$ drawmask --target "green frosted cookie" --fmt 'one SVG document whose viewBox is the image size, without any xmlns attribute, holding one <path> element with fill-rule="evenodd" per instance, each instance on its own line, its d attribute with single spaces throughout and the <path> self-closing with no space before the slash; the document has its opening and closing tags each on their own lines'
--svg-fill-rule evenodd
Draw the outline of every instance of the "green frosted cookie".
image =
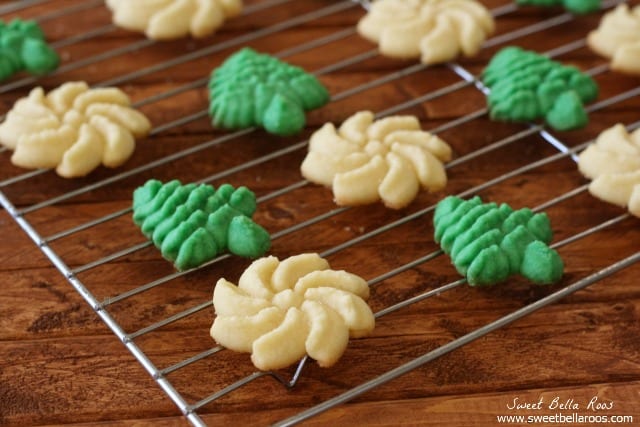
<svg viewBox="0 0 640 427">
<path fill-rule="evenodd" d="M 270 248 L 270 237 L 267 231 L 254 222 L 251 218 L 256 209 L 255 194 L 245 187 L 235 188 L 225 183 L 216 190 L 211 185 L 181 184 L 177 179 L 164 184 L 157 180 L 151 179 L 133 192 L 133 220 L 168 260 L 172 261 L 178 270 L 194 268 L 212 259 L 226 250 L 242 257 L 255 258 L 262 256 Z"/>
<path fill-rule="evenodd" d="M 563 274 L 563 263 L 558 253 L 547 245 L 552 240 L 552 232 L 547 215 L 543 213 L 534 214 L 531 210 L 526 208 L 515 211 L 506 204 L 483 203 L 478 196 L 466 201 L 454 196 L 449 196 L 438 203 L 434 215 L 435 241 L 440 244 L 444 252 L 450 256 L 454 265 L 460 274 L 466 276 L 469 284 L 473 286 L 490 285 L 504 281 L 511 275 L 520 274 L 537 284 L 549 284 L 557 282 Z"/>
<path fill-rule="evenodd" d="M 576 14 L 584 14 L 597 11 L 601 6 L 601 0 L 516 0 L 516 3 L 522 5 L 528 5 L 548 7 L 551 6 L 562 6 L 569 11 Z"/>
<path fill-rule="evenodd" d="M 584 104 L 595 99 L 598 94 L 598 87 L 593 79 L 573 66 L 565 66 L 542 55 L 511 46 L 502 49 L 493 57 L 482 76 L 483 83 L 491 89 L 487 99 L 492 119 L 521 122 L 527 122 L 543 118 L 555 130 L 569 130 L 583 127 L 589 122 Z"/>
<path fill-rule="evenodd" d="M 46 42 L 42 30 L 35 21 L 26 21 L 15 19 L 7 24 L 0 20 L 0 81 L 7 79 L 16 73 L 25 70 L 30 73 L 39 75 L 55 70 L 59 64 L 59 56 Z"/>
<path fill-rule="evenodd" d="M 325 87 L 312 75 L 307 73 L 301 68 L 287 64 L 274 57 L 264 54 L 260 54 L 249 48 L 244 48 L 231 56 L 218 68 L 213 71 L 209 84 L 210 106 L 209 111 L 214 127 L 237 129 L 259 126 L 271 133 L 284 136 L 294 134 L 303 129 L 306 121 L 305 112 L 322 106 L 328 102 L 329 94 Z"/>
</svg>

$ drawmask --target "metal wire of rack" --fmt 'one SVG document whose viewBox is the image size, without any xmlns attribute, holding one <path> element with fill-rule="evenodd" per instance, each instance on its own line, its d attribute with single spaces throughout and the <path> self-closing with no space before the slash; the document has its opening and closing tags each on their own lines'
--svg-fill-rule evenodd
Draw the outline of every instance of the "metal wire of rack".
<svg viewBox="0 0 640 427">
<path fill-rule="evenodd" d="M 288 388 L 294 387 L 301 378 L 307 357 L 300 362 L 290 378 L 277 372 L 254 372 L 194 401 L 186 398 L 168 377 L 188 366 L 223 352 L 223 348 L 215 346 L 165 367 L 159 367 L 135 340 L 211 307 L 212 303 L 208 300 L 133 331 L 127 331 L 110 312 L 111 306 L 157 288 L 195 271 L 174 272 L 116 294 L 100 298 L 94 295 L 91 283 L 80 278 L 83 274 L 135 254 L 152 245 L 148 240 L 133 244 L 74 267 L 53 247 L 59 240 L 72 239 L 80 233 L 111 222 L 130 213 L 131 208 L 123 208 L 86 221 L 79 217 L 79 224 L 45 233 L 27 218 L 41 211 L 173 162 L 254 133 L 257 129 L 248 129 L 218 136 L 149 162 L 72 189 L 24 207 L 17 207 L 8 194 L 33 179 L 51 172 L 37 169 L 0 180 L 0 203 L 53 264 L 124 344 L 193 425 L 205 425 L 199 413 L 202 408 L 259 378 L 271 377 Z M 292 425 L 337 406 L 536 311 L 640 261 L 640 251 L 576 281 L 552 293 L 388 371 L 382 373 L 345 392 L 282 421 L 278 425 Z M 232 48 L 241 46 L 258 39 L 356 7 L 368 8 L 369 1 L 344 0 L 329 2 L 325 6 L 272 25 L 159 63 L 155 65 L 116 76 L 95 86 L 119 85 Z M 541 125 L 531 124 L 524 129 L 456 158 L 445 167 L 450 169 L 529 137 L 537 136 L 558 152 L 462 190 L 458 196 L 470 196 L 513 178 L 561 160 L 574 159 L 592 140 L 571 146 L 556 137 Z M 472 88 L 487 92 L 474 73 L 459 62 L 446 65 L 457 81 L 377 112 L 377 117 L 399 113 L 428 102 Z M 320 255 L 327 257 L 367 241 L 430 213 L 436 208 L 432 204 L 324 250 Z M 198 182 L 213 182 L 270 162 L 306 148 L 308 140 L 302 140 L 199 179 Z M 571 22 L 575 17 L 568 13 L 562 13 L 549 19 L 496 36 L 485 43 L 484 48 L 496 47 Z M 332 95 L 332 104 L 426 70 L 426 65 L 416 63 Z M 128 53 L 152 46 L 157 42 L 144 39 L 135 43 L 101 52 L 89 57 L 64 64 L 53 76 L 57 76 Z M 355 35 L 356 29 L 346 29 L 299 44 L 274 54 L 282 59 L 323 47 Z M 377 319 L 419 302 L 440 295 L 464 284 L 463 278 L 401 300 L 376 312 Z M 273 241 L 292 235 L 343 213 L 350 208 L 337 207 L 272 234 Z M 434 251 L 367 280 L 371 287 L 440 257 L 442 251 Z M 150 105 L 205 86 L 208 79 L 201 78 L 182 86 L 149 96 L 134 103 L 139 107 Z M 374 49 L 340 60 L 313 71 L 318 76 L 332 74 L 376 57 L 378 52 Z M 622 214 L 576 233 L 554 244 L 559 248 L 629 219 L 629 214 Z M 453 130 L 487 115 L 487 108 L 482 108 L 429 129 L 432 134 Z M 155 126 L 151 136 L 158 136 L 205 117 L 206 109 Z M 91 31 L 59 41 L 53 45 L 59 48 L 87 41 L 116 30 L 113 25 L 108 24 Z M 69 15 L 99 7 L 102 1 L 82 3 L 35 18 L 41 21 L 65 18 Z M 588 111 L 595 112 L 640 95 L 637 87 L 589 105 Z M 305 179 L 286 185 L 259 197 L 259 205 L 309 186 Z M 245 16 L 285 5 L 293 0 L 264 0 L 250 4 L 244 11 Z M 561 203 L 586 191 L 584 185 L 541 203 L 533 210 L 542 210 Z M 581 38 L 545 52 L 552 57 L 558 57 L 584 47 L 585 43 Z M 53 0 L 33 0 L 12 3 L 0 7 L 0 14 L 11 13 Z M 37 82 L 37 78 L 27 77 L 0 86 L 0 93 L 26 88 Z M 491 11 L 498 18 L 518 10 L 515 4 L 507 2 Z M 609 72 L 607 65 L 600 65 L 586 71 L 594 76 Z M 229 257 L 223 254 L 200 268 L 213 267 Z M 609 9 L 622 1 L 605 1 L 602 8 Z M 628 129 L 640 128 L 640 122 L 628 123 Z M 67 205 L 67 211 L 72 215 L 72 208 Z"/>
</svg>

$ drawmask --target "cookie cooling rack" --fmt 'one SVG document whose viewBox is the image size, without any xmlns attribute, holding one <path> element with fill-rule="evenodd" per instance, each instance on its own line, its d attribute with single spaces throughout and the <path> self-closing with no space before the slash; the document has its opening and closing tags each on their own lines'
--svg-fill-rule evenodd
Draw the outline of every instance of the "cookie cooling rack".
<svg viewBox="0 0 640 427">
<path fill-rule="evenodd" d="M 3 166 L 0 178 L 0 203 L 194 425 L 205 425 L 202 415 L 217 412 L 217 406 L 250 405 L 244 389 L 254 386 L 266 389 L 263 406 L 276 394 L 295 401 L 296 413 L 284 413 L 277 425 L 293 425 L 409 376 L 406 397 L 422 395 L 423 371 L 432 386 L 448 382 L 446 358 L 483 337 L 613 275 L 630 278 L 640 259 L 640 252 L 608 243 L 622 235 L 627 242 L 639 242 L 638 221 L 619 209 L 591 199 L 575 164 L 576 155 L 602 130 L 620 121 L 632 129 L 638 127 L 640 80 L 610 72 L 605 61 L 585 48 L 584 35 L 596 26 L 601 14 L 576 17 L 558 10 L 520 9 L 510 1 L 484 1 L 497 19 L 497 34 L 487 41 L 479 57 L 436 67 L 381 58 L 374 47 L 357 36 L 354 25 L 368 6 L 368 1 L 273 0 L 249 1 L 242 15 L 209 40 L 159 43 L 135 37 L 112 26 L 102 1 L 24 0 L 0 5 L 2 17 L 20 15 L 38 19 L 49 33 L 65 35 L 53 40 L 64 61 L 59 70 L 44 78 L 20 77 L 0 85 L 6 107 L 39 83 L 49 89 L 65 81 L 90 77 L 97 68 L 111 78 L 89 82 L 94 86 L 120 86 L 151 119 L 155 128 L 123 169 L 99 171 L 82 180 L 65 181 L 44 170 L 26 172 L 11 166 L 7 150 L 0 153 Z M 132 191 L 151 177 L 169 181 L 245 184 L 260 196 L 256 221 L 272 232 L 272 253 L 280 257 L 314 251 L 329 259 L 334 269 L 347 269 L 368 279 L 378 326 L 371 338 L 353 341 L 338 366 L 324 371 L 305 359 L 289 371 L 254 372 L 246 355 L 237 355 L 214 345 L 207 332 L 213 319 L 212 286 L 220 276 L 235 281 L 248 261 L 221 256 L 195 271 L 175 272 L 132 225 L 129 206 Z M 394 114 L 417 114 L 427 131 L 437 133 L 454 147 L 455 159 L 447 165 L 450 183 L 443 194 L 423 194 L 405 210 L 392 212 L 379 205 L 346 209 L 333 205 L 329 191 L 301 180 L 298 169 L 311 131 L 326 121 L 341 122 L 357 109 L 372 109 L 379 117 Z M 548 211 L 557 234 L 554 243 L 566 262 L 566 274 L 561 284 L 537 289 L 517 279 L 488 290 L 468 289 L 432 241 L 431 215 L 435 204 L 446 193 L 467 197 L 478 194 L 489 200 Z M 312 71 L 331 89 L 332 103 L 310 115 L 305 135 L 281 140 L 254 129 L 232 132 L 213 131 L 207 121 L 205 88 L 209 71 L 235 50 L 248 44 Z M 482 87 L 476 77 L 493 53 L 511 43 L 546 53 L 564 62 L 576 62 L 606 88 L 589 108 L 592 122 L 585 130 L 556 134 L 540 126 L 489 122 Z M 158 342 L 175 350 L 174 354 L 155 357 Z M 602 9 L 610 9 L 621 1 L 605 1 Z M 69 26 L 78 24 L 78 34 L 68 33 Z M 376 399 L 390 398 L 382 389 Z M 129 58 L 114 65 L 113 58 Z M 135 64 L 144 57 L 144 68 Z M 496 358 L 504 350 L 494 348 Z M 494 317 L 486 315 L 495 306 Z"/>
</svg>

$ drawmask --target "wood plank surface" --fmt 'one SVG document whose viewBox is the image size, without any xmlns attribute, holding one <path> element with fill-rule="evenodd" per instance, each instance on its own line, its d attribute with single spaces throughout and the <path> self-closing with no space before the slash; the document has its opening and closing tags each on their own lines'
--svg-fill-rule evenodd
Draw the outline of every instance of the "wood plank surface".
<svg viewBox="0 0 640 427">
<path fill-rule="evenodd" d="M 639 252 L 640 220 L 591 197 L 585 190 L 563 200 L 562 196 L 587 184 L 568 155 L 538 167 L 526 167 L 559 152 L 537 133 L 505 141 L 529 126 L 493 122 L 480 112 L 485 106 L 484 96 L 472 84 L 399 111 L 419 116 L 425 130 L 442 129 L 440 136 L 452 145 L 456 162 L 448 171 L 449 183 L 443 193 L 421 193 L 409 207 L 393 212 L 378 204 L 337 211 L 329 190 L 309 183 L 271 198 L 272 193 L 301 182 L 299 166 L 306 153 L 305 139 L 327 120 L 338 124 L 359 109 L 379 112 L 463 81 L 449 66 L 437 66 L 406 72 L 416 62 L 392 60 L 373 53 L 368 60 L 352 61 L 355 56 L 376 49 L 353 31 L 340 39 L 288 54 L 286 60 L 318 74 L 335 101 L 309 114 L 306 129 L 299 135 L 282 139 L 259 130 L 218 143 L 209 143 L 232 132 L 213 129 L 205 113 L 208 102 L 204 83 L 184 90 L 183 86 L 202 80 L 233 51 L 246 45 L 275 54 L 354 27 L 365 11 L 358 5 L 336 0 L 289 0 L 233 19 L 218 33 L 205 39 L 150 43 L 140 35 L 110 27 L 110 13 L 101 3 L 82 0 L 50 0 L 2 17 L 40 18 L 48 38 L 55 43 L 105 27 L 103 33 L 60 47 L 62 70 L 37 79 L 15 75 L 16 88 L 0 85 L 2 114 L 37 84 L 48 90 L 69 80 L 116 84 L 129 94 L 156 127 L 153 135 L 138 143 L 134 156 L 119 170 L 100 169 L 83 179 L 63 180 L 50 171 L 0 189 L 19 210 L 62 196 L 62 200 L 23 215 L 43 239 L 123 210 L 121 216 L 48 242 L 68 268 L 79 268 L 145 241 L 128 214 L 133 190 L 150 178 L 246 185 L 262 198 L 255 219 L 272 233 L 281 233 L 269 252 L 281 258 L 305 252 L 328 252 L 331 265 L 372 280 L 435 251 L 431 211 L 381 232 L 380 228 L 434 205 L 442 196 L 473 190 L 487 200 L 510 203 L 514 208 L 534 207 L 558 198 L 547 209 L 557 243 L 618 217 L 614 223 L 558 248 L 567 268 L 560 284 L 539 288 L 518 278 L 484 290 L 463 285 L 380 317 L 372 336 L 352 341 L 339 364 L 325 370 L 309 362 L 291 391 L 266 375 L 197 410 L 209 425 L 266 425 L 282 420 L 338 395 Z M 632 426 L 640 423 L 640 265 L 636 263 L 578 292 L 305 422 L 309 425 L 368 425 L 481 426 L 498 425 L 497 415 L 633 416 Z M 4 209 L 0 214 L 0 425 L 45 425 L 165 426 L 189 424 L 175 404 L 14 220 Z M 250 261 L 231 257 L 104 307 L 126 334 L 134 333 L 211 300 L 214 283 L 222 276 L 234 282 Z M 511 43 L 543 52 L 581 40 L 597 25 L 603 12 L 558 20 L 561 9 L 516 8 L 496 18 L 496 36 L 511 37 L 458 64 L 477 75 L 499 48 Z M 175 272 L 153 247 L 146 247 L 76 274 L 96 300 L 103 302 Z M 214 316 L 211 305 L 139 337 L 134 341 L 158 370 L 166 368 L 216 346 L 208 332 Z M 190 405 L 255 372 L 248 356 L 223 350 L 165 376 Z M 378 311 L 459 279 L 448 258 L 441 256 L 373 284 L 370 306 Z M 586 129 L 550 133 L 571 148 L 587 141 L 617 122 L 631 124 L 639 119 L 640 97 L 633 96 L 610 105 L 595 106 Z M 640 79 L 601 69 L 594 77 L 600 87 L 599 102 L 639 88 Z M 561 54 L 558 59 L 588 71 L 607 62 L 582 45 Z M 10 164 L 10 152 L 0 152 L 0 182 L 26 172 Z M 536 403 L 543 399 L 542 409 L 509 409 L 517 402 Z M 492 10 L 510 5 L 509 0 L 482 0 Z M 198 57 L 169 67 L 165 63 L 188 54 Z M 193 154 L 162 160 L 191 147 Z M 97 56 L 119 49 L 122 53 L 100 60 Z M 250 9 L 270 0 L 247 0 Z M 453 126 L 455 119 L 475 114 L 474 118 Z M 289 380 L 294 367 L 277 372 Z M 86 8 L 72 13 L 60 13 L 83 4 Z M 166 99 L 149 98 L 176 90 Z M 536 421 L 511 425 L 547 425 Z M 606 406 L 595 412 L 595 402 Z"/>
</svg>

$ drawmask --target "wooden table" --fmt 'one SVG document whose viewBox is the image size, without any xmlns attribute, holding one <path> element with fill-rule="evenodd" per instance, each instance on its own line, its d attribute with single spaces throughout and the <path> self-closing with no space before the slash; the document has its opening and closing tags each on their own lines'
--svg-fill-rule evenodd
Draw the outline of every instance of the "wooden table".
<svg viewBox="0 0 640 427">
<path fill-rule="evenodd" d="M 586 129 L 542 134 L 532 126 L 491 122 L 483 112 L 485 96 L 448 66 L 426 67 L 378 56 L 373 45 L 356 35 L 353 27 L 365 11 L 357 4 L 331 0 L 247 1 L 247 12 L 207 39 L 153 43 L 136 34 L 111 28 L 109 11 L 97 0 L 48 0 L 4 16 L 38 17 L 63 58 L 60 71 L 35 80 L 18 76 L 1 86 L 3 112 L 38 83 L 48 90 L 70 79 L 122 87 L 157 127 L 152 136 L 140 142 L 133 157 L 119 170 L 100 169 L 84 179 L 64 180 L 49 171 L 10 184 L 6 180 L 26 173 L 10 164 L 8 151 L 0 154 L 2 191 L 18 211 L 62 195 L 64 199 L 24 213 L 22 217 L 47 241 L 43 248 L 56 253 L 101 305 L 159 371 L 215 347 L 207 332 L 214 316 L 210 301 L 215 281 L 223 276 L 234 282 L 250 261 L 232 257 L 118 301 L 108 300 L 175 272 L 151 246 L 111 259 L 104 258 L 145 241 L 127 213 L 102 221 L 103 216 L 129 208 L 132 190 L 150 178 L 247 185 L 262 199 L 255 219 L 272 233 L 279 233 L 270 253 L 281 258 L 305 252 L 326 253 L 334 269 L 346 269 L 374 282 L 370 304 L 375 312 L 460 279 L 446 256 L 440 256 L 379 280 L 380 276 L 436 251 L 429 208 L 447 194 L 474 194 L 518 208 L 545 205 L 567 270 L 560 284 L 539 288 L 516 278 L 493 288 L 479 289 L 462 285 L 381 316 L 372 337 L 353 341 L 339 363 L 328 370 L 307 362 L 295 387 L 289 391 L 270 376 L 260 377 L 196 411 L 210 425 L 263 425 L 282 420 L 376 378 L 488 324 L 582 280 L 619 261 L 639 254 L 640 223 L 621 209 L 591 198 L 570 154 L 551 157 L 560 152 L 547 141 L 556 138 L 568 148 L 582 144 L 617 122 L 631 124 L 639 120 L 638 78 L 616 74 L 602 67 L 606 62 L 578 42 L 598 24 L 601 13 L 573 18 L 556 9 L 516 9 L 506 0 L 482 1 L 499 13 L 496 36 L 477 58 L 461 60 L 458 65 L 477 75 L 497 49 L 510 43 L 545 52 L 565 45 L 567 49 L 551 52 L 564 62 L 595 71 L 601 90 L 599 102 L 626 92 L 616 103 L 595 104 Z M 564 298 L 307 421 L 311 425 L 421 425 L 494 426 L 499 415 L 630 415 L 640 423 L 640 286 L 640 263 L 633 264 Z M 0 213 L 0 423 L 20 426 L 41 424 L 188 425 L 186 419 L 143 367 L 5 210 Z M 418 100 L 398 113 L 418 115 L 425 130 L 437 130 L 456 153 L 445 192 L 421 195 L 406 210 L 389 211 L 380 204 L 337 210 L 329 190 L 302 182 L 298 167 L 306 152 L 305 139 L 327 120 L 338 124 L 357 110 L 381 112 L 410 100 Z M 206 114 L 208 73 L 231 53 L 244 45 L 285 56 L 287 61 L 317 72 L 335 100 L 309 115 L 305 133 L 284 139 L 259 130 L 241 135 L 212 129 Z M 194 404 L 255 372 L 247 355 L 221 351 L 165 375 L 188 404 Z M 56 234 L 96 220 L 100 223 L 62 237 Z M 586 406 L 593 399 L 614 407 L 594 412 Z M 516 403 L 542 403 L 542 409 L 508 409 Z M 193 309 L 194 313 L 165 325 L 156 323 Z M 574 241 L 564 240 L 586 230 L 590 233 Z M 289 381 L 294 368 L 278 372 Z"/>
</svg>

